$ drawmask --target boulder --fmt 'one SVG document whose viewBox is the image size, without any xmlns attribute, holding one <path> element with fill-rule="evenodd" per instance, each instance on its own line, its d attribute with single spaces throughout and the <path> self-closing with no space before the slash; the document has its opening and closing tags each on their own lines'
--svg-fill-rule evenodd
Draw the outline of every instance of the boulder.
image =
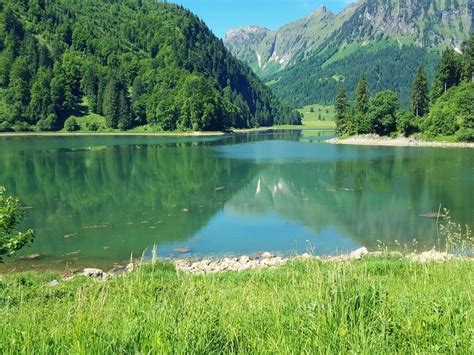
<svg viewBox="0 0 474 355">
<path fill-rule="evenodd" d="M 87 277 L 96 278 L 101 278 L 104 276 L 104 272 L 103 271 L 99 269 L 89 268 L 85 268 L 83 272 L 83 275 Z"/>
<path fill-rule="evenodd" d="M 55 279 L 56 280 L 53 280 L 49 282 L 44 286 L 48 287 L 55 287 L 59 285 L 60 283 L 59 281 Z"/>
<path fill-rule="evenodd" d="M 362 247 L 350 253 L 350 259 L 354 259 L 357 260 L 361 259 L 361 258 L 369 253 L 367 249 L 368 248 Z"/>
</svg>

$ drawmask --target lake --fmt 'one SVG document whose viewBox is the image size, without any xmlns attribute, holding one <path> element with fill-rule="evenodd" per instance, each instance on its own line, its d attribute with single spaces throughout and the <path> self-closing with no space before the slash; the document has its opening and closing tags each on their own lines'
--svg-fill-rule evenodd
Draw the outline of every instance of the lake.
<svg viewBox="0 0 474 355">
<path fill-rule="evenodd" d="M 424 148 L 342 146 L 321 143 L 333 132 L 308 130 L 272 131 L 214 137 L 91 136 L 52 137 L 48 136 L 0 137 L 0 185 L 7 187 L 7 193 L 20 196 L 27 217 L 22 226 L 35 228 L 37 238 L 32 246 L 22 251 L 21 256 L 39 253 L 40 257 L 33 260 L 18 258 L 9 260 L 1 268 L 57 268 L 91 266 L 107 267 L 115 263 L 124 263 L 132 257 L 149 256 L 152 248 L 163 257 L 195 257 L 249 254 L 265 251 L 287 254 L 310 251 L 319 255 L 343 253 L 364 246 L 374 250 L 381 244 L 395 248 L 406 246 L 427 249 L 439 243 L 435 220 L 421 217 L 426 212 L 437 212 L 440 205 L 449 209 L 453 221 L 474 225 L 474 155 L 472 150 L 459 148 Z"/>
</svg>

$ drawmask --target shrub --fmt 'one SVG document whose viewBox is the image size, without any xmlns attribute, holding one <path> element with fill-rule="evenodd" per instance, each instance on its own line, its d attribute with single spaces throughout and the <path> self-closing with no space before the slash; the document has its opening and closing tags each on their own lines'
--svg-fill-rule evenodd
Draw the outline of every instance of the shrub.
<svg viewBox="0 0 474 355">
<path fill-rule="evenodd" d="M 396 116 L 396 123 L 397 131 L 407 137 L 417 132 L 419 132 L 420 128 L 418 119 L 417 119 L 412 112 L 406 111 L 399 111 Z"/>
<path fill-rule="evenodd" d="M 20 207 L 20 202 L 18 198 L 14 197 L 4 197 L 5 188 L 0 186 L 0 262 L 2 262 L 2 256 L 12 256 L 17 251 L 31 242 L 34 237 L 34 232 L 30 229 L 25 232 L 21 232 L 17 231 L 17 226 L 24 219 L 24 214 Z"/>
<path fill-rule="evenodd" d="M 71 117 L 66 120 L 64 126 L 65 130 L 71 132 L 80 130 L 80 126 L 78 124 L 75 118 Z"/>
<path fill-rule="evenodd" d="M 87 126 L 86 124 L 88 130 L 93 131 L 98 131 L 100 127 L 98 123 L 94 122 L 89 122 L 88 124 L 87 122 Z"/>
<path fill-rule="evenodd" d="M 474 128 L 461 128 L 456 134 L 458 140 L 468 142 L 474 142 Z"/>
<path fill-rule="evenodd" d="M 460 133 L 464 135 L 468 133 L 470 129 L 474 128 L 474 99 L 474 84 L 470 83 L 465 83 L 450 89 L 444 94 L 434 103 L 428 116 L 423 126 L 423 130 L 428 136 L 447 135 L 454 135 L 458 129 L 467 129 Z"/>
<path fill-rule="evenodd" d="M 36 125 L 37 125 L 38 129 L 42 131 L 52 131 L 56 129 L 57 129 L 57 116 L 54 114 L 49 114 L 46 118 L 39 120 Z"/>
</svg>

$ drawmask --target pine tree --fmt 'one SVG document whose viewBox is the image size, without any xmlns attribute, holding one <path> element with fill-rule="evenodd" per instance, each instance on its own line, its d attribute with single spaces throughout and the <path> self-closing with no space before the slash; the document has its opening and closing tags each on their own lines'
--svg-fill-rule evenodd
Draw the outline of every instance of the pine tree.
<svg viewBox="0 0 474 355">
<path fill-rule="evenodd" d="M 98 81 L 94 66 L 88 66 L 82 78 L 81 82 L 81 86 L 83 93 L 87 96 L 89 108 L 93 112 L 97 112 L 97 103 L 98 85 Z"/>
<path fill-rule="evenodd" d="M 425 116 L 427 114 L 429 107 L 429 93 L 428 84 L 425 72 L 423 66 L 420 66 L 416 74 L 415 80 L 414 80 L 411 98 L 412 104 L 413 112 L 416 116 L 421 117 Z"/>
<path fill-rule="evenodd" d="M 348 131 L 348 117 L 350 109 L 350 105 L 349 100 L 347 96 L 345 88 L 341 83 L 336 97 L 335 104 L 335 115 L 336 129 L 338 133 L 344 133 Z"/>
<path fill-rule="evenodd" d="M 51 78 L 51 74 L 50 70 L 41 67 L 38 72 L 35 79 L 31 89 L 31 97 L 28 109 L 29 116 L 32 120 L 32 123 L 35 124 L 42 119 L 46 119 L 50 113 L 51 107 L 51 97 L 50 88 Z"/>
<path fill-rule="evenodd" d="M 367 114 L 367 113 L 369 109 L 369 104 L 370 96 L 369 94 L 367 82 L 364 73 L 362 73 L 359 80 L 356 91 L 356 97 L 355 110 L 357 114 L 361 114 L 363 115 Z"/>
<path fill-rule="evenodd" d="M 474 82 L 474 34 L 471 34 L 469 40 L 464 44 L 463 49 L 463 66 L 462 79 L 467 82 Z"/>
<path fill-rule="evenodd" d="M 459 84 L 461 79 L 462 66 L 460 56 L 452 49 L 448 48 L 443 52 L 438 71 L 434 84 L 432 94 L 432 100 L 434 101 L 447 91 L 450 88 Z"/>
<path fill-rule="evenodd" d="M 112 128 L 117 128 L 118 124 L 120 111 L 119 110 L 120 101 L 119 94 L 119 84 L 112 74 L 108 82 L 104 92 L 103 107 L 103 113 L 105 117 L 107 127 Z"/>
<path fill-rule="evenodd" d="M 132 124 L 132 120 L 131 116 L 130 105 L 129 99 L 126 94 L 125 89 L 122 88 L 119 93 L 119 101 L 118 124 L 118 128 L 122 130 L 125 130 L 130 128 Z"/>
</svg>

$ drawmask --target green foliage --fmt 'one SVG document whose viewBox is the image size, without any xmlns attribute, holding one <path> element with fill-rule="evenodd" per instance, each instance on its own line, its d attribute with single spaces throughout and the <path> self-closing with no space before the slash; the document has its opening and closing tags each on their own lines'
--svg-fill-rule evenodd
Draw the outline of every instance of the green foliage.
<svg viewBox="0 0 474 355">
<path fill-rule="evenodd" d="M 19 199 L 15 197 L 7 197 L 4 195 L 5 189 L 0 186 L 0 262 L 2 262 L 2 258 L 6 256 L 11 256 L 15 254 L 15 252 L 27 245 L 34 239 L 34 232 L 30 229 L 24 232 L 19 232 L 17 229 L 19 223 L 23 220 L 24 216 L 23 210 L 21 208 Z"/>
<path fill-rule="evenodd" d="M 64 129 L 67 131 L 71 132 L 80 130 L 80 127 L 74 117 L 71 117 L 67 119 L 64 124 Z"/>
<path fill-rule="evenodd" d="M 138 125 L 153 124 L 164 130 L 183 129 L 224 129 L 232 126 L 242 128 L 280 124 L 301 124 L 300 115 L 291 111 L 274 97 L 270 90 L 243 64 L 231 56 L 224 46 L 200 20 L 182 7 L 152 0 L 144 0 L 139 4 L 131 0 L 86 0 L 79 2 L 71 0 L 39 1 L 26 1 L 0 0 L 0 88 L 7 92 L 0 100 L 0 107 L 6 107 L 0 114 L 1 126 L 13 128 L 36 127 L 40 129 L 57 130 L 62 128 L 67 117 L 90 113 L 105 115 L 108 128 L 128 129 Z M 202 93 L 192 92 L 192 99 L 187 96 L 193 81 L 206 90 Z M 190 100 L 203 100 L 196 104 Z M 87 110 L 83 110 L 83 103 L 87 104 Z"/>
<path fill-rule="evenodd" d="M 474 82 L 474 34 L 471 34 L 469 40 L 464 44 L 462 49 L 463 53 L 462 68 L 463 66 L 462 76 L 463 80 L 467 82 Z"/>
<path fill-rule="evenodd" d="M 420 131 L 419 123 L 418 119 L 412 112 L 408 111 L 399 111 L 396 115 L 396 125 L 397 131 L 407 137 L 415 133 Z"/>
<path fill-rule="evenodd" d="M 396 114 L 399 107 L 398 99 L 395 93 L 391 91 L 384 91 L 377 94 L 371 99 L 368 113 L 374 132 L 380 135 L 388 135 L 395 131 L 396 127 Z"/>
<path fill-rule="evenodd" d="M 348 124 L 349 126 L 349 121 L 351 108 L 349 100 L 346 93 L 344 85 L 340 84 L 339 90 L 336 97 L 335 104 L 335 113 L 336 131 L 339 133 L 343 133 L 349 130 Z"/>
<path fill-rule="evenodd" d="M 369 109 L 369 104 L 370 96 L 366 79 L 364 73 L 362 73 L 359 80 L 356 90 L 355 112 L 357 114 L 366 115 Z"/>
<path fill-rule="evenodd" d="M 434 101 L 446 92 L 450 88 L 459 84 L 461 80 L 462 67 L 462 63 L 461 56 L 452 49 L 451 48 L 447 48 L 442 55 L 441 61 L 438 68 L 438 72 L 433 86 L 432 95 L 432 100 Z"/>
<path fill-rule="evenodd" d="M 428 113 L 430 100 L 429 97 L 429 91 L 428 84 L 425 72 L 423 66 L 421 65 L 416 74 L 412 90 L 411 100 L 413 111 L 415 116 L 419 117 L 423 117 Z"/>
<path fill-rule="evenodd" d="M 474 83 L 463 83 L 458 86 L 451 88 L 436 101 L 431 108 L 430 113 L 424 122 L 423 127 L 425 133 L 430 137 L 441 135 L 454 135 L 460 128 L 464 129 L 461 133 L 464 138 L 469 137 L 469 130 L 474 128 Z"/>
</svg>

